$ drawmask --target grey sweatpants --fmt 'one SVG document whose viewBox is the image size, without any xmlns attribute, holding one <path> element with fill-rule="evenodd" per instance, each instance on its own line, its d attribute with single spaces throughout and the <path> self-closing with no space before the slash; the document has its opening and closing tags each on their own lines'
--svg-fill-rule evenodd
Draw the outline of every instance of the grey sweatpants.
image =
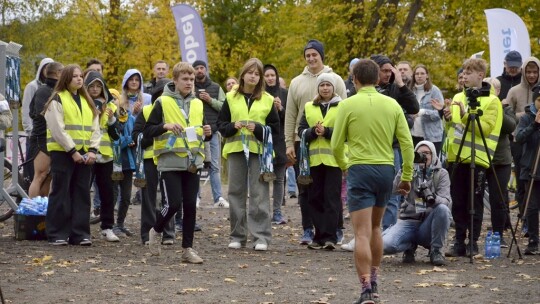
<svg viewBox="0 0 540 304">
<path fill-rule="evenodd" d="M 231 233 L 231 241 L 240 243 L 245 246 L 248 236 L 248 231 L 253 237 L 254 246 L 259 243 L 264 244 L 270 244 L 271 238 L 271 219 L 270 210 L 269 187 L 269 183 L 259 181 L 260 169 L 259 160 L 257 154 L 250 153 L 249 160 L 249 168 L 243 152 L 228 154 L 229 176 L 229 193 Z M 248 183 L 250 196 L 248 207 L 247 205 Z"/>
</svg>

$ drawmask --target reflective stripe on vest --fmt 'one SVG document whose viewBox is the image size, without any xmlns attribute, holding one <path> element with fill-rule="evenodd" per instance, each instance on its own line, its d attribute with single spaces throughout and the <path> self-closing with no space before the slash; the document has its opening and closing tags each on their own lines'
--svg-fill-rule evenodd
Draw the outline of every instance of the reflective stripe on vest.
<svg viewBox="0 0 540 304">
<path fill-rule="evenodd" d="M 143 157 L 145 159 L 149 159 L 154 157 L 153 145 L 151 145 L 144 150 Z M 143 115 L 145 122 L 147 121 L 152 110 L 153 106 L 151 105 L 147 105 L 143 107 Z"/>
<path fill-rule="evenodd" d="M 102 136 L 101 138 L 99 152 L 104 156 L 109 157 L 113 157 L 112 142 L 108 133 L 108 116 L 104 113 L 100 118 L 100 127 Z M 106 105 L 107 108 L 111 109 L 113 113 L 116 113 L 117 107 L 114 103 L 115 102 L 108 102 Z"/>
<path fill-rule="evenodd" d="M 64 129 L 69 137 L 72 139 L 75 144 L 75 150 L 81 150 L 88 151 L 89 142 L 92 135 L 93 115 L 92 110 L 83 96 L 80 96 L 81 104 L 81 109 L 79 107 L 69 91 L 66 90 L 58 93 L 63 110 L 63 120 L 65 127 Z M 54 140 L 49 129 L 47 131 L 47 147 L 48 151 L 59 151 L 66 152 L 64 148 Z"/>
<path fill-rule="evenodd" d="M 311 167 L 323 164 L 328 166 L 339 167 L 332 152 L 331 145 L 331 140 L 327 139 L 323 136 L 319 136 L 309 143 L 309 158 Z M 334 126 L 337 115 L 339 104 L 334 106 L 328 107 L 326 115 L 323 117 L 320 106 L 312 103 L 314 102 L 307 102 L 304 108 L 307 122 L 310 128 L 315 126 L 320 121 L 324 127 L 332 127 Z"/>
<path fill-rule="evenodd" d="M 184 128 L 192 126 L 202 126 L 203 122 L 203 105 L 201 100 L 195 98 L 190 100 L 190 104 L 188 117 L 190 123 L 188 125 L 183 113 L 175 99 L 169 96 L 161 96 L 160 99 L 163 111 L 163 123 L 178 123 Z M 181 137 L 178 137 L 172 149 L 167 149 L 166 144 L 169 137 L 172 132 L 168 131 L 166 133 L 154 138 L 154 143 L 153 147 L 154 155 L 159 158 L 160 154 L 171 153 L 175 153 L 181 157 L 186 157 L 188 156 L 184 141 Z M 204 150 L 202 145 L 199 149 L 201 139 L 203 139 L 203 131 L 201 127 L 197 127 L 195 130 L 197 134 L 198 141 L 188 142 L 188 146 L 194 156 L 196 152 L 204 160 Z"/>
<path fill-rule="evenodd" d="M 256 122 L 265 125 L 266 118 L 272 109 L 273 105 L 273 97 L 269 94 L 265 92 L 262 94 L 261 99 L 254 100 L 250 108 L 249 109 L 243 94 L 240 93 L 236 94 L 237 87 L 227 94 L 227 102 L 229 106 L 231 117 L 231 122 L 235 122 L 240 121 L 245 123 L 252 122 Z M 259 154 L 263 152 L 258 150 L 258 141 L 254 135 L 246 128 L 240 128 L 234 136 L 226 138 L 222 153 L 223 157 L 227 158 L 229 153 L 239 152 L 243 151 L 242 134 L 244 134 L 245 141 L 249 142 L 249 151 L 252 153 Z"/>
<path fill-rule="evenodd" d="M 478 100 L 481 103 L 478 109 L 483 111 L 489 107 L 492 102 L 497 102 L 497 116 L 494 127 L 489 135 L 485 137 L 488 155 L 492 160 L 497 146 L 503 119 L 503 112 L 502 105 L 498 98 L 493 94 L 488 97 L 479 97 Z M 452 120 L 449 124 L 448 133 L 448 141 L 446 146 L 448 161 L 453 162 L 457 161 L 457 154 L 463 138 L 457 130 L 465 128 L 460 116 L 460 107 L 456 105 L 451 106 L 452 116 Z M 475 163 L 485 168 L 489 167 L 489 160 L 481 136 L 475 133 L 475 140 L 474 145 L 471 141 L 471 133 L 472 129 L 471 122 L 463 144 L 460 156 L 460 160 L 464 163 L 471 163 L 471 148 L 474 147 L 475 151 L 476 159 Z M 463 102 L 466 106 L 468 101 L 464 92 L 456 94 L 453 100 Z M 479 128 L 476 124 L 474 128 Z"/>
</svg>

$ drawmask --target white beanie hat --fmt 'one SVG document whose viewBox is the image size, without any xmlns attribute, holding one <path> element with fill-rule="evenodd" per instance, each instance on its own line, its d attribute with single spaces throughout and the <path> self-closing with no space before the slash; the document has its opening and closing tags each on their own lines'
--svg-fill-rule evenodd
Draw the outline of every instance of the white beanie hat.
<svg viewBox="0 0 540 304">
<path fill-rule="evenodd" d="M 317 89 L 321 83 L 324 82 L 329 82 L 334 88 L 335 91 L 336 87 L 336 81 L 335 76 L 329 73 L 323 73 L 319 75 L 317 79 Z"/>
</svg>

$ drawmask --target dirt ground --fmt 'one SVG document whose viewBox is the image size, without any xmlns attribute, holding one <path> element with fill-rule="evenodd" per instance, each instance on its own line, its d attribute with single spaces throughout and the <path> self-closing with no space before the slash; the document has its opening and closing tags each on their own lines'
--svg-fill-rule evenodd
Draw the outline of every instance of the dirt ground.
<svg viewBox="0 0 540 304">
<path fill-rule="evenodd" d="M 6 303 L 269 303 L 352 303 L 359 295 L 360 289 L 351 254 L 340 249 L 331 252 L 309 250 L 297 243 L 302 233 L 299 208 L 296 199 L 287 199 L 283 210 L 289 221 L 287 225 L 273 226 L 273 240 L 267 252 L 256 252 L 249 247 L 241 250 L 227 250 L 229 229 L 228 210 L 211 208 L 210 184 L 203 186 L 203 201 L 196 217 L 204 230 L 195 234 L 194 248 L 204 260 L 202 265 L 181 264 L 180 259 L 181 253 L 180 238 L 174 245 L 163 248 L 161 257 L 153 257 L 142 244 L 138 235 L 140 206 L 131 206 L 126 223 L 137 234 L 118 243 L 109 243 L 99 239 L 99 225 L 93 225 L 94 244 L 90 247 L 71 246 L 59 248 L 50 246 L 46 241 L 14 241 L 13 219 L 0 224 L 0 284 Z M 401 255 L 386 256 L 383 261 L 379 287 L 382 303 L 540 303 L 540 256 L 523 256 L 522 261 L 518 259 L 514 249 L 510 258 L 506 258 L 507 250 L 503 250 L 504 257 L 496 260 L 485 260 L 479 255 L 471 265 L 468 258 L 447 259 L 447 267 L 431 267 L 426 249 L 418 249 L 416 264 L 401 264 Z M 350 223 L 346 221 L 345 240 L 352 238 Z M 486 215 L 485 224 L 490 219 Z"/>
</svg>

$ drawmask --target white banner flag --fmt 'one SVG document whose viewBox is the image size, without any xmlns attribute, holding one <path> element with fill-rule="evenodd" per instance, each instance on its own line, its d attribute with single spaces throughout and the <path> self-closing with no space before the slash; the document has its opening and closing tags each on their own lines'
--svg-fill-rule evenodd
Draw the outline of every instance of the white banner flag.
<svg viewBox="0 0 540 304">
<path fill-rule="evenodd" d="M 504 9 L 487 9 L 485 12 L 487 19 L 490 49 L 490 59 L 491 77 L 496 77 L 502 75 L 504 67 L 503 63 L 506 54 L 513 50 L 518 51 L 521 55 L 524 61 L 531 56 L 530 41 L 528 31 L 524 23 L 520 17 L 511 11 Z"/>
</svg>

